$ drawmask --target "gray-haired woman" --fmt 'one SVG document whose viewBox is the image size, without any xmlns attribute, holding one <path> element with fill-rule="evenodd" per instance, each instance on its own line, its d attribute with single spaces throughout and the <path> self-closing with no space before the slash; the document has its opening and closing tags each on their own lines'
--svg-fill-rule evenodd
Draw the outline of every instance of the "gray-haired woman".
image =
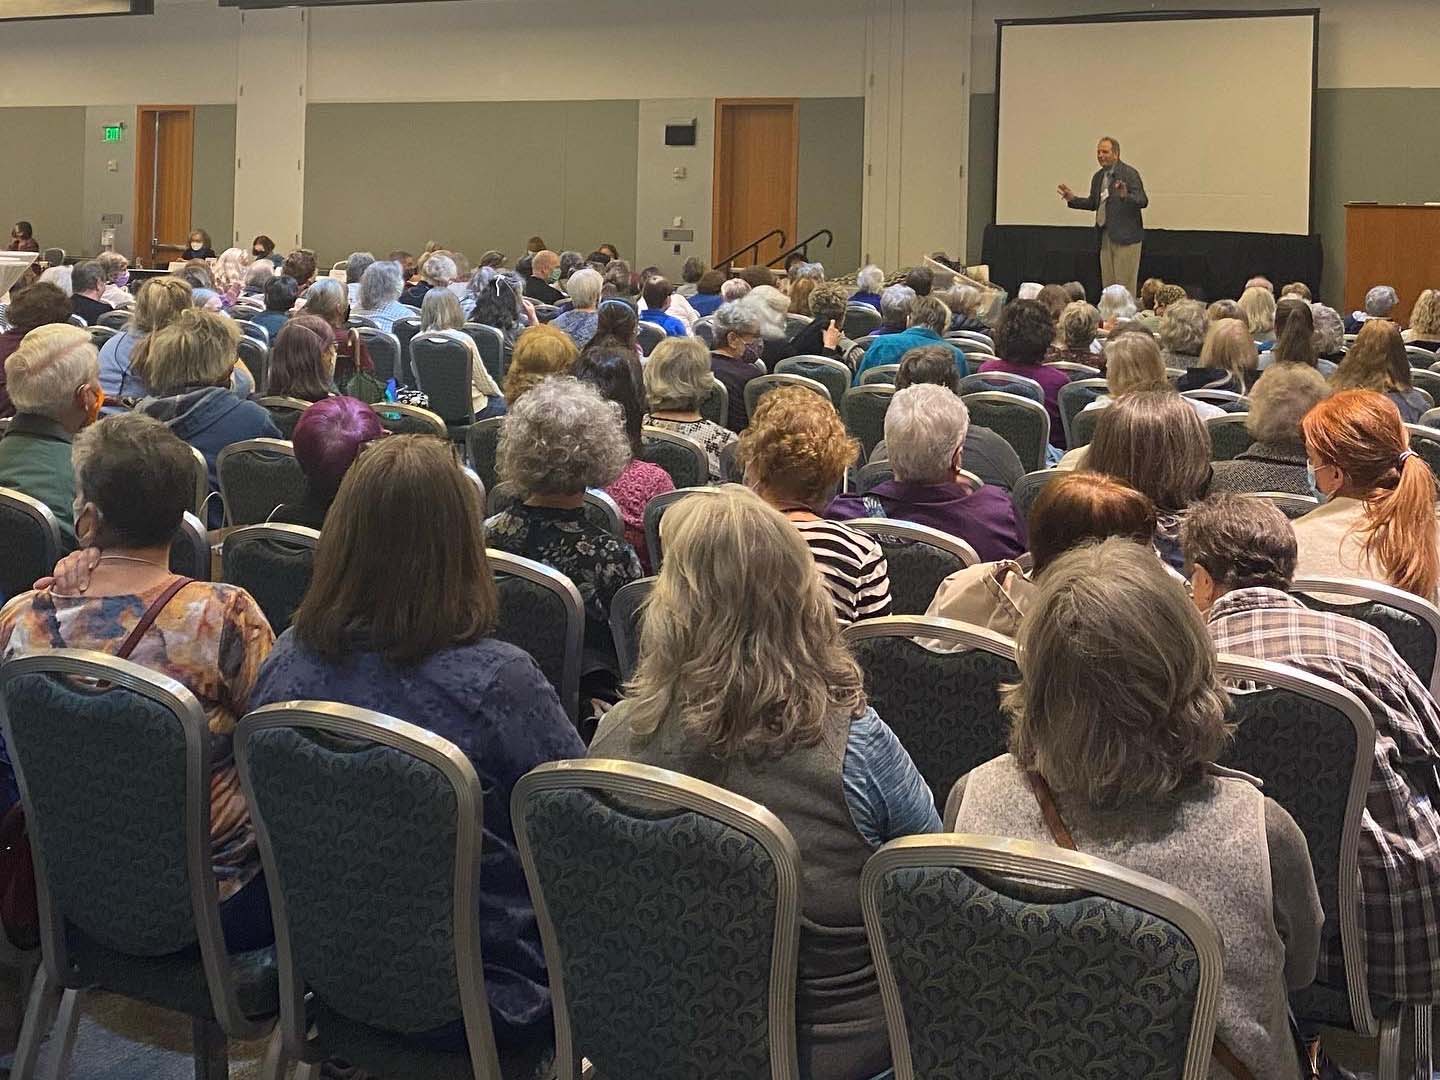
<svg viewBox="0 0 1440 1080">
<path fill-rule="evenodd" d="M 713 390 L 715 381 L 708 352 L 699 339 L 691 337 L 666 337 L 649 357 L 643 372 L 644 388 L 650 412 L 644 422 L 688 437 L 700 443 L 706 450 L 711 481 L 724 479 L 720 465 L 720 453 L 738 439 L 736 433 L 702 416 L 699 407 Z"/>
<path fill-rule="evenodd" d="M 733 433 L 743 431 L 748 424 L 748 412 L 744 397 L 745 384 L 764 373 L 759 363 L 764 347 L 764 320 L 757 309 L 742 300 L 721 305 L 712 318 L 714 341 L 711 353 L 711 369 L 714 376 L 726 387 L 728 394 L 728 413 L 726 425 Z"/>
<path fill-rule="evenodd" d="M 404 285 L 403 269 L 398 262 L 380 261 L 372 264 L 364 270 L 360 280 L 357 302 L 352 313 L 368 320 L 384 332 L 392 332 L 394 323 L 415 313 L 399 301 Z"/>
<path fill-rule="evenodd" d="M 583 349 L 595 335 L 598 322 L 598 306 L 605 284 L 603 276 L 596 270 L 588 267 L 577 271 L 569 278 L 568 291 L 573 306 L 550 323 L 570 336 L 578 349 Z"/>
</svg>

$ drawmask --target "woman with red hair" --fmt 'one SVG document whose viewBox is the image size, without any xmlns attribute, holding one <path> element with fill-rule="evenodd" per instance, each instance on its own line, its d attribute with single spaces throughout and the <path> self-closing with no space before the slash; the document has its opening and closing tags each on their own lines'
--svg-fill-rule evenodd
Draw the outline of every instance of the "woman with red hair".
<svg viewBox="0 0 1440 1080">
<path fill-rule="evenodd" d="M 1318 403 L 1302 420 L 1312 489 L 1324 505 L 1294 523 L 1298 547 L 1297 577 L 1316 576 L 1363 578 L 1383 582 L 1435 602 L 1440 581 L 1440 529 L 1437 525 L 1435 476 L 1422 458 L 1410 448 L 1408 435 L 1396 405 L 1382 394 L 1367 390 L 1346 390 Z"/>
</svg>

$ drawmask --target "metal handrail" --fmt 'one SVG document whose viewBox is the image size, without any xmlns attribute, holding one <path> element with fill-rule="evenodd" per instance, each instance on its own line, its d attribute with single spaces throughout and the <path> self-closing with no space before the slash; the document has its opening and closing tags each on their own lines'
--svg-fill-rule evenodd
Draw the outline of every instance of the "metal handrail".
<svg viewBox="0 0 1440 1080">
<path fill-rule="evenodd" d="M 798 252 L 808 259 L 808 245 L 823 235 L 826 239 L 825 245 L 827 249 L 833 246 L 834 236 L 831 230 L 827 228 L 822 228 L 807 238 L 788 249 L 783 251 L 774 259 L 769 262 L 766 266 L 774 266 L 782 264 L 792 254 Z"/>
<path fill-rule="evenodd" d="M 741 248 L 724 258 L 716 261 L 716 266 L 728 268 L 733 264 L 734 260 L 744 253 L 753 251 L 758 258 L 760 245 L 777 234 L 780 238 L 780 244 L 783 249 L 787 241 L 787 235 L 783 229 L 775 228 L 765 234 L 752 243 Z"/>
</svg>

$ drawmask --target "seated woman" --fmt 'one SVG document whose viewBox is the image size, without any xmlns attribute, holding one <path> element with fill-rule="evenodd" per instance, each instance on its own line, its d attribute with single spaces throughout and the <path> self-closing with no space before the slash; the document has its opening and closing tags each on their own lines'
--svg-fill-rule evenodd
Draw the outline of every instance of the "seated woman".
<svg viewBox="0 0 1440 1080">
<path fill-rule="evenodd" d="M 210 235 L 205 229 L 195 229 L 189 235 L 187 248 L 184 254 L 186 259 L 190 261 L 216 259 Z"/>
<path fill-rule="evenodd" d="M 274 633 L 251 595 L 235 586 L 179 578 L 168 569 L 171 542 L 195 495 L 191 450 L 163 424 L 136 412 L 102 419 L 75 436 L 74 453 L 77 510 L 76 529 L 83 546 L 101 550 L 81 592 L 73 596 L 56 585 L 15 597 L 0 613 L 0 656 L 7 658 L 58 648 L 118 653 L 146 614 L 154 612 L 153 625 L 129 646 L 128 659 L 185 685 L 205 709 L 210 735 L 210 783 L 212 856 L 227 947 L 232 951 L 257 949 L 274 939 L 254 829 L 233 758 L 232 737 L 236 721 L 258 703 L 253 694 L 257 674 L 272 645 Z M 0 771 L 9 778 L 8 759 Z"/>
<path fill-rule="evenodd" d="M 1412 309 L 1410 317 L 1409 328 L 1403 333 L 1406 343 L 1434 352 L 1440 352 L 1440 289 L 1426 289 L 1420 293 Z"/>
<path fill-rule="evenodd" d="M 885 274 L 881 268 L 872 264 L 860 269 L 856 276 L 857 291 L 849 297 L 850 302 L 871 306 L 878 312 L 881 308 L 881 293 L 885 286 Z"/>
<path fill-rule="evenodd" d="M 1158 336 L 1165 365 L 1170 368 L 1189 369 L 1200 367 L 1200 353 L 1205 340 L 1207 325 L 1204 307 L 1197 301 L 1185 299 L 1168 305 L 1160 318 Z"/>
<path fill-rule="evenodd" d="M 100 299 L 114 308 L 128 307 L 134 303 L 134 297 L 127 287 L 130 279 L 128 259 L 123 254 L 112 251 L 104 251 L 96 255 L 96 260 L 102 269 L 104 287 Z"/>
<path fill-rule="evenodd" d="M 1056 332 L 1055 324 L 1048 311 L 1038 300 L 1014 301 L 1005 307 L 996 326 L 994 337 L 997 357 L 986 360 L 978 368 L 979 373 L 1000 372 L 1027 377 L 1039 383 L 1044 393 L 1044 404 L 1050 419 L 1049 443 L 1054 449 L 1063 450 L 1066 444 L 1058 403 L 1059 390 L 1071 381 L 1065 371 L 1044 365 L 1046 357 Z"/>
<path fill-rule="evenodd" d="M 504 395 L 508 409 L 512 409 L 522 395 L 552 375 L 571 374 L 578 356 L 578 350 L 569 336 L 546 323 L 527 329 L 518 337 L 511 364 L 505 376 Z"/>
<path fill-rule="evenodd" d="M 618 589 L 644 575 L 633 546 L 590 519 L 583 500 L 587 488 L 605 488 L 620 476 L 631 457 L 621 410 L 592 387 L 571 377 L 555 376 L 530 389 L 508 414 L 498 443 L 497 478 L 513 487 L 522 501 L 485 521 L 488 546 L 550 565 L 572 580 L 585 603 L 587 647 L 608 653 L 610 636 L 608 620 L 611 601 Z"/>
<path fill-rule="evenodd" d="M 599 272 L 587 267 L 578 271 L 569 279 L 568 290 L 572 307 L 547 324 L 569 335 L 578 350 L 585 347 L 595 335 L 598 318 L 598 307 L 605 281 Z"/>
<path fill-rule="evenodd" d="M 486 994 L 505 1076 L 528 1076 L 553 1044 L 550 996 L 536 919 L 519 859 L 508 810 L 512 787 L 523 774 L 544 762 L 582 757 L 586 750 L 549 683 L 526 652 L 492 638 L 499 610 L 495 582 L 485 554 L 481 499 L 443 441 L 422 435 L 386 438 L 362 454 L 344 479 L 316 551 L 312 586 L 261 673 L 252 706 L 301 699 L 332 701 L 372 709 L 425 728 L 461 746 L 483 780 L 485 884 L 479 895 L 479 934 L 486 961 Z M 460 1050 L 466 1042 L 458 1023 L 415 1037 Z"/>
<path fill-rule="evenodd" d="M 888 567 L 883 550 L 875 539 L 839 522 L 822 519 L 821 512 L 830 503 L 848 467 L 858 459 L 859 443 L 847 433 L 830 400 L 800 386 L 776 388 L 764 395 L 739 442 L 737 462 L 744 471 L 746 485 L 787 516 L 811 550 L 818 573 L 828 589 L 838 618 L 844 624 L 890 614 L 891 600 Z"/>
<path fill-rule="evenodd" d="M 1217 676 L 1215 648 L 1186 591 L 1149 552 L 1128 540 L 1114 539 L 1068 552 L 1047 569 L 1021 623 L 1017 659 L 1022 682 L 1004 693 L 1011 719 L 1010 752 L 981 766 L 958 781 L 949 801 L 956 831 L 1060 844 L 1148 875 L 1187 892 L 1216 923 L 1225 945 L 1216 1037 L 1256 1077 L 1297 1079 L 1300 1066 L 1289 1023 L 1288 992 L 1308 986 L 1315 976 L 1323 917 L 1305 838 L 1292 818 L 1251 779 L 1210 765 L 1228 741 L 1227 696 Z"/>
<path fill-rule="evenodd" d="M 303 413 L 295 425 L 291 439 L 297 462 L 305 476 L 305 492 L 301 502 L 282 504 L 270 515 L 269 521 L 321 529 L 344 476 L 362 450 L 387 434 L 374 410 L 364 403 L 347 396 L 338 395 L 318 401 Z"/>
<path fill-rule="evenodd" d="M 728 485 L 715 495 L 681 501 L 663 519 L 666 558 L 648 603 L 640 639 L 639 664 L 626 699 L 605 715 L 589 751 L 592 757 L 637 761 L 685 773 L 765 804 L 791 829 L 804 852 L 797 1027 L 801 1076 L 837 1080 L 868 1080 L 891 1066 L 883 1013 L 859 908 L 859 874 L 866 860 L 882 844 L 897 837 L 939 831 L 935 807 L 915 766 L 892 732 L 865 702 L 862 674 L 840 638 L 840 629 L 804 545 L 781 515 L 744 490 Z"/>
<path fill-rule="evenodd" d="M 335 382 L 341 392 L 349 392 L 352 379 L 359 372 L 373 374 L 374 368 L 366 347 L 356 331 L 348 326 L 349 308 L 347 292 L 344 286 L 333 278 L 325 277 L 316 280 L 305 293 L 304 313 L 321 318 L 331 326 L 336 348 Z"/>
<path fill-rule="evenodd" d="M 1245 394 L 1259 376 L 1257 350 L 1244 322 L 1234 319 L 1221 319 L 1209 322 L 1197 364 L 1188 368 L 1178 383 L 1179 390 L 1217 389 Z"/>
<path fill-rule="evenodd" d="M 972 331 L 988 335 L 991 331 L 991 327 L 978 316 L 984 299 L 979 289 L 963 283 L 957 283 L 948 290 L 937 295 L 952 313 L 952 317 L 949 332 Z"/>
<path fill-rule="evenodd" d="M 595 333 L 582 349 L 582 356 L 590 350 L 619 348 L 633 354 L 638 362 L 642 355 L 637 339 L 639 319 L 636 308 L 627 300 L 609 297 L 598 304 Z"/>
<path fill-rule="evenodd" d="M 470 314 L 471 321 L 498 329 L 504 335 L 503 362 L 507 367 L 519 336 L 526 328 L 539 322 L 533 307 L 524 296 L 522 282 L 512 272 L 483 267 L 471 278 L 470 289 L 473 305 Z"/>
<path fill-rule="evenodd" d="M 963 399 L 941 386 L 920 384 L 896 391 L 884 418 L 886 447 L 894 478 L 877 485 L 864 495 L 841 495 L 832 500 L 825 515 L 834 521 L 866 517 L 888 517 L 936 528 L 970 544 L 985 561 L 1013 559 L 1027 550 L 1024 523 L 1017 520 L 1009 491 L 987 484 L 973 490 L 962 477 L 964 448 L 971 420 Z"/>
<path fill-rule="evenodd" d="M 265 329 L 271 341 L 275 339 L 294 308 L 299 295 L 299 289 L 294 278 L 282 274 L 273 276 L 266 285 L 264 291 L 264 311 L 252 317 L 251 321 Z"/>
<path fill-rule="evenodd" d="M 1330 387 L 1318 371 L 1305 365 L 1292 364 L 1275 366 L 1265 371 L 1250 392 L 1250 410 L 1245 415 L 1245 425 L 1252 441 L 1248 448 L 1231 460 L 1213 462 L 1210 493 L 1285 492 L 1301 495 L 1312 495 L 1301 421 L 1307 412 L 1331 393 Z"/>
<path fill-rule="evenodd" d="M 644 423 L 669 430 L 695 440 L 706 450 L 711 481 L 723 480 L 719 454 L 739 438 L 734 432 L 702 416 L 698 406 L 710 396 L 716 381 L 712 373 L 709 355 L 702 341 L 695 338 L 666 338 L 651 354 L 643 370 L 644 391 L 650 410 Z"/>
<path fill-rule="evenodd" d="M 1114 284 L 1106 287 L 1101 294 L 1098 307 L 1101 324 L 1099 333 L 1103 336 L 1107 336 L 1114 332 L 1121 324 L 1129 322 L 1135 318 L 1137 313 L 1136 303 L 1129 290 L 1123 285 Z"/>
<path fill-rule="evenodd" d="M 1319 303 L 1310 303 L 1314 328 L 1314 343 L 1317 355 L 1317 367 L 1323 363 L 1338 365 L 1343 359 L 1346 353 L 1344 322 L 1339 312 L 1329 306 Z"/>
<path fill-rule="evenodd" d="M 426 293 L 422 302 L 420 319 L 421 333 L 438 334 L 465 347 L 471 356 L 471 406 L 477 421 L 504 414 L 506 410 L 506 401 L 484 363 L 475 340 L 462 329 L 465 321 L 459 302 L 449 289 L 432 289 Z"/>
<path fill-rule="evenodd" d="M 262 305 L 265 288 L 274 277 L 276 272 L 274 264 L 266 258 L 251 264 L 246 271 L 244 282 L 241 292 L 241 298 L 257 299 Z"/>
<path fill-rule="evenodd" d="M 702 317 L 712 315 L 725 302 L 721 295 L 721 289 L 728 277 L 722 270 L 711 269 L 704 272 L 698 281 L 694 295 L 688 298 L 692 308 Z"/>
<path fill-rule="evenodd" d="M 739 433 L 745 429 L 750 420 L 745 400 L 745 385 L 764 373 L 760 361 L 764 346 L 762 331 L 765 322 L 754 306 L 743 300 L 728 303 L 719 308 L 713 317 L 714 344 L 711 351 L 711 369 L 713 376 L 725 386 L 728 394 L 728 414 L 725 425 L 733 432 Z"/>
<path fill-rule="evenodd" d="M 1100 315 L 1097 309 L 1084 300 L 1069 302 L 1062 312 L 1057 324 L 1056 337 L 1057 342 L 1048 349 L 1045 358 L 1045 363 L 1066 362 L 1094 366 L 1096 358 L 1093 347 L 1100 328 Z"/>
<path fill-rule="evenodd" d="M 1147 497 L 1109 476 L 1083 472 L 1063 475 L 1045 484 L 1031 509 L 1027 523 L 1032 564 L 1028 572 L 1015 560 L 990 561 L 955 572 L 942 582 L 924 615 L 956 620 L 987 628 L 1012 638 L 1018 633 L 1020 622 L 1034 596 L 1041 574 L 1062 554 L 1084 543 L 1121 537 L 1152 548 L 1157 522 L 1155 507 Z M 939 652 L 953 647 L 932 640 L 921 643 Z"/>
<path fill-rule="evenodd" d="M 73 310 L 70 299 L 57 287 L 48 283 L 38 282 L 21 291 L 16 292 L 6 312 L 7 327 L 0 335 L 0 417 L 14 416 L 15 408 L 6 389 L 5 362 L 18 350 L 29 333 L 40 326 L 53 325 L 68 325 Z"/>
<path fill-rule="evenodd" d="M 1155 541 L 1157 549 L 1168 564 L 1179 570 L 1183 564 L 1179 547 L 1179 527 L 1189 506 L 1206 496 L 1211 477 L 1211 440 L 1207 428 L 1183 398 L 1172 392 L 1141 391 L 1123 396 L 1102 414 L 1083 466 L 1086 470 L 1114 477 L 1148 496 L 1157 508 L 1158 519 Z"/>
<path fill-rule="evenodd" d="M 267 371 L 267 395 L 290 397 L 309 402 L 317 402 L 335 394 L 333 383 L 336 359 L 335 343 L 329 324 L 316 316 L 302 313 L 287 322 L 271 346 Z"/>
<path fill-rule="evenodd" d="M 352 314 L 366 319 L 384 332 L 393 332 L 394 322 L 411 316 L 415 313 L 399 301 L 404 285 L 403 271 L 399 263 L 391 261 L 377 261 L 365 269 L 361 276 L 355 304 L 352 309 Z"/>
<path fill-rule="evenodd" d="M 1335 390 L 1362 389 L 1381 393 L 1394 403 L 1405 423 L 1418 423 L 1421 416 L 1431 407 L 1427 396 L 1412 385 L 1409 356 L 1399 328 L 1390 320 L 1372 319 L 1364 324 L 1337 369 L 1330 377 L 1330 384 Z"/>
<path fill-rule="evenodd" d="M 845 287 L 836 283 L 824 282 L 814 287 L 807 300 L 812 320 L 796 332 L 790 339 L 790 356 L 819 356 L 844 361 L 846 352 L 843 335 L 848 299 Z"/>
<path fill-rule="evenodd" d="M 225 249 L 217 258 L 213 268 L 213 278 L 216 290 L 221 295 L 222 307 L 228 309 L 239 298 L 244 287 L 246 272 L 253 259 L 252 255 L 237 247 Z"/>
<path fill-rule="evenodd" d="M 186 282 L 174 277 L 165 276 L 148 280 L 138 287 L 127 325 L 121 332 L 107 339 L 99 350 L 100 378 L 109 406 L 104 410 L 107 414 L 120 411 L 129 406 L 125 404 L 149 396 L 150 388 L 135 370 L 137 348 L 154 333 L 172 324 L 181 314 L 192 307 L 193 299 L 192 289 Z"/>
<path fill-rule="evenodd" d="M 636 552 L 646 573 L 650 573 L 651 561 L 645 539 L 644 514 L 646 505 L 657 495 L 674 490 L 673 480 L 663 468 L 642 459 L 642 431 L 644 412 L 642 379 L 638 358 L 619 345 L 597 346 L 592 343 L 576 363 L 575 375 L 581 382 L 594 386 L 605 399 L 621 407 L 630 457 L 622 472 L 604 488 L 620 509 L 626 540 Z"/>
<path fill-rule="evenodd" d="M 1269 289 L 1259 286 L 1250 286 L 1244 290 L 1238 302 L 1247 322 L 1247 328 L 1257 344 L 1274 342 L 1276 338 L 1275 328 L 1276 302 L 1274 295 Z"/>
<path fill-rule="evenodd" d="M 763 284 L 752 288 L 743 301 L 759 317 L 762 342 L 761 359 L 767 369 L 772 371 L 777 363 L 791 354 L 786 319 L 791 309 L 790 298 L 775 286 Z"/>
<path fill-rule="evenodd" d="M 1302 426 L 1314 492 L 1324 505 L 1294 522 L 1298 548 L 1297 575 L 1360 578 L 1383 582 L 1435 602 L 1440 581 L 1440 534 L 1436 516 L 1434 475 L 1424 460 L 1410 448 L 1409 437 L 1394 403 L 1381 394 L 1365 390 L 1343 390 L 1320 403 L 1304 416 Z"/>
<path fill-rule="evenodd" d="M 1314 367 L 1327 377 L 1335 372 L 1336 364 L 1319 359 L 1316 341 L 1314 316 L 1310 304 L 1294 297 L 1284 299 L 1276 306 L 1275 327 L 1276 339 L 1273 347 L 1262 353 L 1259 366 L 1263 369 L 1277 363 L 1299 363 Z"/>
<path fill-rule="evenodd" d="M 1091 411 L 1106 408 L 1125 395 L 1143 391 L 1177 393 L 1169 380 L 1159 346 L 1152 335 L 1142 330 L 1122 330 L 1107 340 L 1105 347 L 1105 373 L 1108 391 L 1087 404 L 1082 411 Z M 1224 414 L 1224 410 L 1215 405 L 1192 398 L 1182 398 L 1203 421 Z M 1060 468 L 1076 467 L 1085 455 L 1087 447 L 1080 447 L 1067 453 L 1058 464 Z"/>
<path fill-rule="evenodd" d="M 232 443 L 255 438 L 281 438 L 281 433 L 265 408 L 236 394 L 230 387 L 239 333 L 232 319 L 207 310 L 191 308 L 182 313 L 171 324 L 149 335 L 135 356 L 135 367 L 142 381 L 151 388 L 151 395 L 136 405 L 137 410 L 164 423 L 173 433 L 203 453 L 208 467 L 210 493 L 219 493 L 216 464 L 220 451 Z M 218 497 L 208 503 L 208 528 L 219 528 L 223 523 L 223 507 Z"/>
</svg>

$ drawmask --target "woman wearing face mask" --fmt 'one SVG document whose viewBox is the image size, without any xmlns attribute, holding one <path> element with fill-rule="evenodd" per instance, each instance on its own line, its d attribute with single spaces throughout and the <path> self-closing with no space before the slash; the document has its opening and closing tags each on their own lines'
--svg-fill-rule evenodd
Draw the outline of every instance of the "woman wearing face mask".
<svg viewBox="0 0 1440 1080">
<path fill-rule="evenodd" d="M 14 224 L 10 233 L 10 241 L 6 249 L 10 251 L 39 252 L 40 248 L 33 235 L 33 227 L 29 221 L 20 220 Z"/>
<path fill-rule="evenodd" d="M 726 426 L 737 434 L 747 427 L 749 417 L 744 398 L 745 384 L 764 373 L 758 363 L 764 348 L 762 316 L 752 307 L 741 302 L 731 302 L 721 306 L 712 318 L 715 344 L 711 352 L 711 367 L 713 375 L 725 386 L 728 393 L 728 413 Z"/>
<path fill-rule="evenodd" d="M 1296 577 L 1320 576 L 1367 579 L 1385 583 L 1435 602 L 1440 581 L 1440 537 L 1435 508 L 1435 477 L 1426 462 L 1412 449 L 1397 406 L 1386 396 L 1370 390 L 1345 390 L 1316 405 L 1302 421 L 1311 487 L 1325 505 L 1294 522 L 1298 551 Z"/>
<path fill-rule="evenodd" d="M 216 257 L 216 253 L 213 249 L 210 236 L 204 229 L 195 229 L 190 233 L 184 257 L 188 259 L 212 259 Z"/>
</svg>

